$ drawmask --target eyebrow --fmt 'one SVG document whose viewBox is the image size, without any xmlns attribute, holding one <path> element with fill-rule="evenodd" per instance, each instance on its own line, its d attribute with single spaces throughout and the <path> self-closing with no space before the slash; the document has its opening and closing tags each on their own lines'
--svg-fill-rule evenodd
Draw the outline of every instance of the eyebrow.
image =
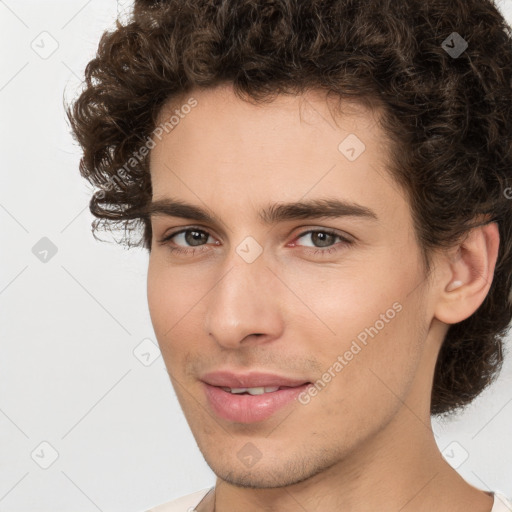
<svg viewBox="0 0 512 512">
<path fill-rule="evenodd" d="M 378 220 L 376 213 L 372 210 L 356 203 L 344 201 L 337 199 L 323 198 L 304 201 L 285 203 L 275 203 L 268 206 L 258 212 L 260 220 L 265 224 L 269 225 L 291 220 L 323 218 L 358 217 L 373 220 Z M 169 216 L 176 217 L 214 224 L 221 224 L 221 220 L 203 208 L 172 198 L 166 198 L 151 202 L 147 209 L 147 216 Z"/>
</svg>

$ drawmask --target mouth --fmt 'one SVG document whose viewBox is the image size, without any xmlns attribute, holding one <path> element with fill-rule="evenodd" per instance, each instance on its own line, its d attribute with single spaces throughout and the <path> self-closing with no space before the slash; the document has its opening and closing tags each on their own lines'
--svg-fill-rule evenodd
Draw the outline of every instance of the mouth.
<svg viewBox="0 0 512 512">
<path fill-rule="evenodd" d="M 299 396 L 303 392 L 312 384 L 308 383 L 293 387 L 284 387 L 276 389 L 272 387 L 264 388 L 224 388 L 203 383 L 205 393 L 210 410 L 218 417 L 230 422 L 243 423 L 253 423 L 265 421 L 282 409 L 292 406 Z M 270 389 L 273 391 L 264 391 Z"/>
<path fill-rule="evenodd" d="M 249 394 L 253 396 L 266 394 L 267 393 L 272 393 L 280 390 L 287 389 L 293 389 L 293 386 L 267 386 L 265 387 L 239 388 L 222 387 L 223 391 L 229 392 L 233 394 Z"/>
<path fill-rule="evenodd" d="M 299 386 L 309 382 L 308 379 L 298 379 L 271 373 L 261 372 L 238 373 L 226 370 L 221 370 L 204 374 L 200 380 L 210 385 L 224 388 L 235 389 L 242 389 L 271 388 L 286 388 Z"/>
</svg>

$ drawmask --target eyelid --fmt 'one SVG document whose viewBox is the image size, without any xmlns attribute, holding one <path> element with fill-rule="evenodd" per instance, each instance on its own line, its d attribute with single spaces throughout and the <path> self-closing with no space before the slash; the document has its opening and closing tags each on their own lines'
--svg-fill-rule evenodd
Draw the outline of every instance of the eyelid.
<svg viewBox="0 0 512 512">
<path fill-rule="evenodd" d="M 344 231 L 336 230 L 338 229 L 322 226 L 301 226 L 294 229 L 301 230 L 292 237 L 295 240 L 304 236 L 312 232 L 322 231 L 340 237 L 348 242 L 354 242 L 358 239 L 356 237 Z M 187 231 L 196 229 L 196 230 L 204 232 L 211 236 L 217 237 L 211 233 L 211 228 L 198 225 L 191 225 L 187 226 L 182 226 L 165 233 L 160 239 L 159 242 L 163 242 L 168 241 L 169 238 L 173 236 Z M 286 238 L 290 236 L 291 235 L 287 235 Z M 307 229 L 304 231 L 301 229 Z"/>
<path fill-rule="evenodd" d="M 306 231 L 301 231 L 296 235 L 294 237 L 294 241 L 302 237 L 311 233 L 320 232 L 326 233 L 340 238 L 344 241 L 348 243 L 352 243 L 356 241 L 355 237 L 343 231 L 338 230 L 333 228 L 323 227 L 313 227 L 315 228 L 306 229 Z"/>
<path fill-rule="evenodd" d="M 162 243 L 169 241 L 170 238 L 181 233 L 194 230 L 200 231 L 205 233 L 212 237 L 217 238 L 216 236 L 212 234 L 211 229 L 203 226 L 195 225 L 191 225 L 189 226 L 182 226 L 180 227 L 165 233 L 158 241 Z"/>
<path fill-rule="evenodd" d="M 340 251 L 342 246 L 346 246 L 353 245 L 357 240 L 357 238 L 345 232 L 339 232 L 337 229 L 319 226 L 306 228 L 304 225 L 296 229 L 304 229 L 294 236 L 292 241 L 288 245 L 293 244 L 293 246 L 303 247 L 306 252 L 311 253 L 320 254 L 324 256 Z M 158 242 L 161 246 L 167 246 L 171 252 L 193 255 L 197 252 L 203 252 L 207 250 L 208 245 L 207 243 L 197 246 L 187 246 L 183 247 L 176 244 L 171 245 L 171 240 L 174 236 L 194 230 L 202 232 L 206 234 L 210 237 L 217 238 L 210 231 L 210 229 L 203 226 L 193 225 L 189 226 L 182 226 L 165 234 Z M 313 233 L 321 232 L 339 239 L 340 241 L 326 247 L 304 246 L 294 243 L 299 239 Z"/>
</svg>

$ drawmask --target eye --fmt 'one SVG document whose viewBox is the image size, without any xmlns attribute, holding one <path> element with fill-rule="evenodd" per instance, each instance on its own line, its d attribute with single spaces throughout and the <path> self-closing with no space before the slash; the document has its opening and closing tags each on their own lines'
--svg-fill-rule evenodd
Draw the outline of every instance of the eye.
<svg viewBox="0 0 512 512">
<path fill-rule="evenodd" d="M 306 251 L 311 252 L 316 255 L 317 254 L 326 255 L 335 253 L 341 249 L 340 245 L 345 246 L 351 245 L 353 241 L 335 231 L 327 229 L 317 229 L 315 230 L 311 230 L 301 233 L 295 240 L 308 236 L 312 242 L 313 241 L 313 247 L 306 247 Z M 342 242 L 332 245 L 335 239 L 339 239 Z M 319 243 L 320 245 L 314 245 L 314 244 Z"/>
<path fill-rule="evenodd" d="M 335 231 L 328 229 L 317 229 L 303 232 L 294 239 L 292 245 L 297 245 L 304 248 L 306 252 L 323 255 L 331 254 L 340 250 L 344 246 L 352 245 L 353 241 Z M 203 252 L 208 250 L 207 245 L 209 239 L 213 237 L 206 231 L 197 227 L 190 227 L 169 234 L 157 242 L 161 245 L 167 246 L 170 251 L 174 253 L 186 255 L 192 255 L 198 252 Z M 294 243 L 298 240 L 307 236 L 313 241 L 313 247 L 304 246 Z M 182 243 L 189 244 L 189 247 L 175 244 L 179 239 Z M 332 245 L 337 238 L 341 241 L 339 243 Z M 218 245 L 217 241 L 214 245 Z"/>
<path fill-rule="evenodd" d="M 171 233 L 159 241 L 159 244 L 168 246 L 169 250 L 176 253 L 187 254 L 194 254 L 196 250 L 202 252 L 205 250 L 201 248 L 207 242 L 210 237 L 209 233 L 201 229 L 192 227 Z M 175 245 L 175 241 L 173 244 L 168 243 L 181 236 L 181 241 L 192 245 L 192 249 L 183 248 L 183 247 Z M 203 241 L 205 242 L 204 244 L 200 243 Z"/>
</svg>

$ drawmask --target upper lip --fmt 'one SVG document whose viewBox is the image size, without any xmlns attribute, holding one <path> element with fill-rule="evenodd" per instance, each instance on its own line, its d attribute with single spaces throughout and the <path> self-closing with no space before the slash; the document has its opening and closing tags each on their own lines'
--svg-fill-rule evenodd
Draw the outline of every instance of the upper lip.
<svg viewBox="0 0 512 512">
<path fill-rule="evenodd" d="M 306 379 L 295 379 L 274 374 L 261 372 L 241 373 L 235 373 L 228 371 L 215 371 L 204 374 L 201 380 L 210 385 L 219 387 L 240 388 L 267 387 L 296 387 L 308 383 Z"/>
</svg>

